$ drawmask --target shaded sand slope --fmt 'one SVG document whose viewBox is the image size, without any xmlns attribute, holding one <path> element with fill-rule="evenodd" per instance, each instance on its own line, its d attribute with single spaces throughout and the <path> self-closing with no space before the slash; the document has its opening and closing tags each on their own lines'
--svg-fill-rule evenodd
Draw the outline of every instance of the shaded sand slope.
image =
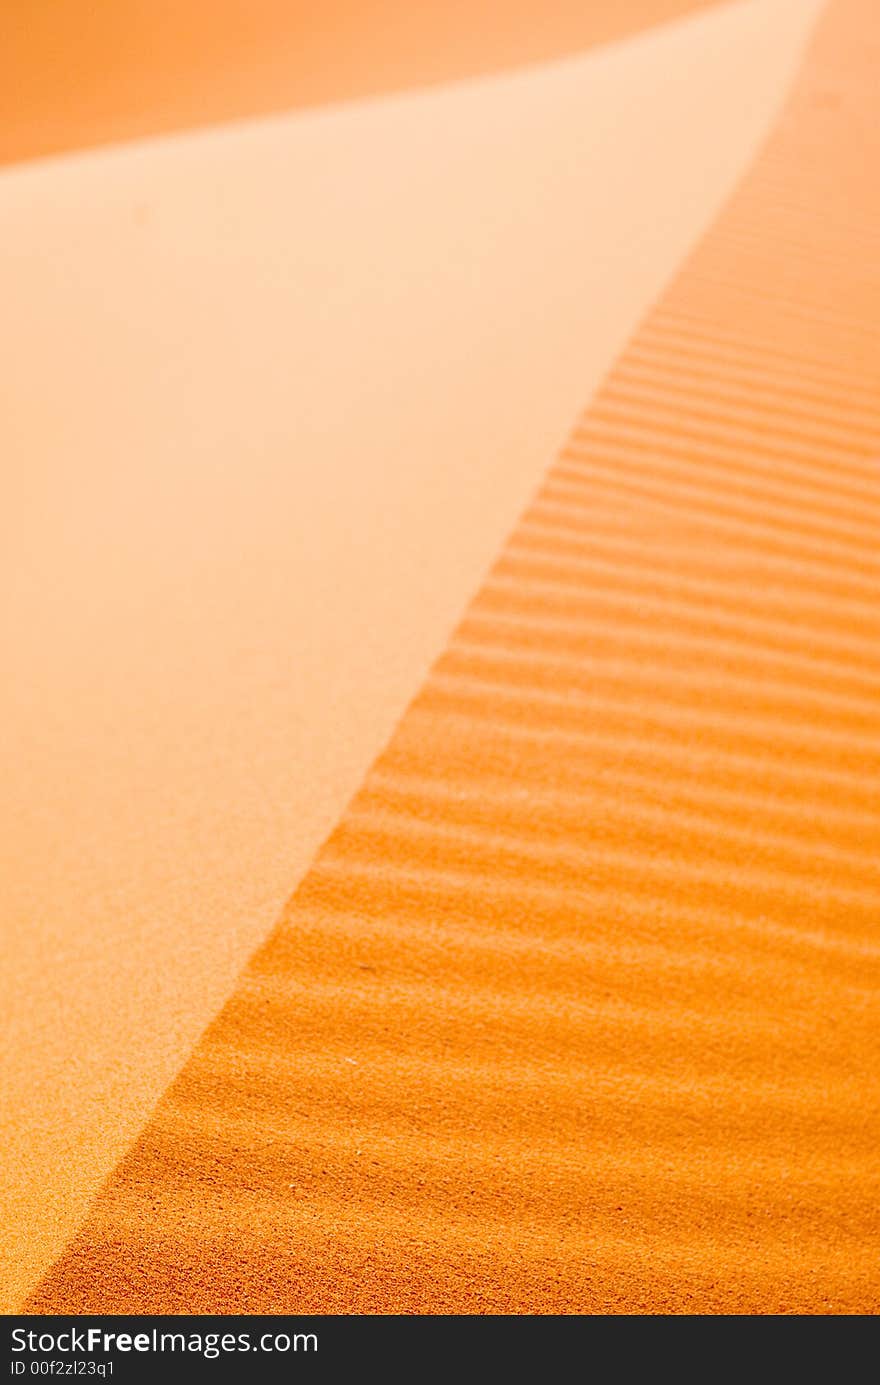
<svg viewBox="0 0 880 1385">
<path fill-rule="evenodd" d="M 877 612 L 880 420 L 876 194 L 865 172 L 880 155 L 873 80 L 879 21 L 871 0 L 833 0 L 785 118 L 729 207 L 634 339 L 574 434 L 384 753 L 226 1006 L 95 1205 L 86 1225 L 28 1303 L 31 1311 L 871 1311 L 878 1293 L 878 1089 L 880 617 Z"/>
<path fill-rule="evenodd" d="M 560 64 L 435 91 L 8 169 L 0 177 L 0 219 L 3 223 L 0 448 L 7 473 L 0 560 L 4 677 L 0 678 L 2 926 L 0 1112 L 0 1306 L 16 1305 L 60 1252 L 281 911 L 429 669 L 589 393 L 735 183 L 779 108 L 817 6 L 797 0 L 749 0 Z"/>
<path fill-rule="evenodd" d="M 265 945 L 59 1263 L 29 1302 L 30 1310 L 755 1310 L 873 1310 L 877 1300 L 877 1059 L 880 619 L 876 611 L 880 354 L 876 195 L 864 172 L 880 154 L 873 81 L 878 15 L 868 0 L 835 0 L 778 132 L 726 212 L 631 344 L 572 438 L 409 712 Z"/>
<path fill-rule="evenodd" d="M 0 30 L 0 163 L 227 120 L 454 80 L 563 56 L 714 4 L 720 0 L 508 0 L 471 0 L 465 5 L 436 0 L 191 0 L 5 0 Z"/>
</svg>

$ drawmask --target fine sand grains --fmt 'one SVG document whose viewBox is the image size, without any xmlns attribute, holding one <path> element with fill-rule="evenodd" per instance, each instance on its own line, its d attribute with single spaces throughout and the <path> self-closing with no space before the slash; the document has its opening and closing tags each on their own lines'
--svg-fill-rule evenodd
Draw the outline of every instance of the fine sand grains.
<svg viewBox="0 0 880 1385">
<path fill-rule="evenodd" d="M 875 84 L 880 22 L 873 0 L 832 0 L 784 118 L 730 205 L 638 333 L 575 432 L 379 761 L 229 1002 L 98 1199 L 85 1226 L 29 1301 L 29 1311 L 204 1312 L 873 1312 L 878 1302 L 880 871 L 880 612 L 880 306 L 878 196 L 869 172 L 880 156 Z"/>
<path fill-rule="evenodd" d="M 0 171 L 0 220 L 3 224 L 0 447 L 9 479 L 0 567 L 6 676 L 0 680 L 2 966 L 0 987 L 5 1047 L 0 1090 L 0 1310 L 14 1311 L 60 1254 L 273 926 L 440 653 L 577 417 L 644 315 L 739 181 L 781 109 L 824 0 L 741 0 L 556 63 L 389 98 L 92 151 Z"/>
</svg>

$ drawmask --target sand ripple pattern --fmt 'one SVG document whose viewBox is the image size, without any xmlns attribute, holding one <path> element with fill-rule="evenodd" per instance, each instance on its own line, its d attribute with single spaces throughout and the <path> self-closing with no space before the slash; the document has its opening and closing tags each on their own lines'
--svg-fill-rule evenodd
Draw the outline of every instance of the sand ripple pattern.
<svg viewBox="0 0 880 1385">
<path fill-rule="evenodd" d="M 880 199 L 867 171 L 880 161 L 875 81 L 880 18 L 873 0 L 834 0 L 779 126 L 732 202 L 646 321 L 575 431 L 391 742 L 262 949 L 65 1254 L 33 1296 L 31 1311 L 608 1312 L 875 1312 L 880 1292 L 880 355 Z"/>
</svg>

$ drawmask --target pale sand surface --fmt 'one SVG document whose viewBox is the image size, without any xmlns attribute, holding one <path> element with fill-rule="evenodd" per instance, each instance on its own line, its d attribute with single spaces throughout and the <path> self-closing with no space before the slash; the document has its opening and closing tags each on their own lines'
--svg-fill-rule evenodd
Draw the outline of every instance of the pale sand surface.
<svg viewBox="0 0 880 1385">
<path fill-rule="evenodd" d="M 779 101 L 816 6 L 757 0 L 547 71 L 365 108 L 279 121 L 6 173 L 0 184 L 6 240 L 3 453 L 14 460 L 4 521 L 4 625 L 17 663 L 3 683 L 5 956 L 3 1010 L 11 1038 L 4 1076 L 4 1275 L 13 1304 L 75 1229 L 102 1178 L 125 1151 L 376 755 L 574 416 L 649 302 L 734 181 Z"/>
<path fill-rule="evenodd" d="M 243 980 L 95 1204 L 87 1223 L 30 1302 L 32 1310 L 655 1311 L 872 1312 L 878 1304 L 878 1088 L 880 652 L 878 521 L 880 517 L 880 300 L 877 189 L 865 172 L 880 156 L 874 77 L 879 15 L 870 0 L 834 0 L 778 130 L 718 222 L 634 337 L 578 427 L 390 742 Z"/>
<path fill-rule="evenodd" d="M 718 3 L 713 0 L 472 0 L 465 4 L 439 0 L 163 0 L 4 0 L 0 29 L 0 163 L 252 115 L 418 87 L 552 59 Z"/>
</svg>

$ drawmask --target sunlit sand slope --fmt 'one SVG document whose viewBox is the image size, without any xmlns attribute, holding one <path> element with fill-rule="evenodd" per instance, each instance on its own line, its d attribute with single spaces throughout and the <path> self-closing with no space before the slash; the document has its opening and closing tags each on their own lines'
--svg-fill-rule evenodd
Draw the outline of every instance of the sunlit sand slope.
<svg viewBox="0 0 880 1385">
<path fill-rule="evenodd" d="M 0 447 L 7 480 L 0 530 L 0 730 L 0 932 L 0 1310 L 14 1308 L 59 1254 L 263 940 L 431 667 L 588 396 L 738 180 L 779 111 L 818 10 L 816 0 L 743 0 L 563 62 L 421 93 L 188 134 L 9 169 L 0 174 L 0 220 L 3 224 Z"/>
<path fill-rule="evenodd" d="M 880 860 L 880 550 L 880 309 L 878 195 L 868 172 L 880 155 L 874 75 L 880 20 L 872 0 L 833 0 L 785 117 L 734 200 L 634 339 L 579 425 L 382 756 L 264 946 L 67 1251 L 30 1300 L 31 1311 L 873 1311 L 878 1299 Z"/>
</svg>

